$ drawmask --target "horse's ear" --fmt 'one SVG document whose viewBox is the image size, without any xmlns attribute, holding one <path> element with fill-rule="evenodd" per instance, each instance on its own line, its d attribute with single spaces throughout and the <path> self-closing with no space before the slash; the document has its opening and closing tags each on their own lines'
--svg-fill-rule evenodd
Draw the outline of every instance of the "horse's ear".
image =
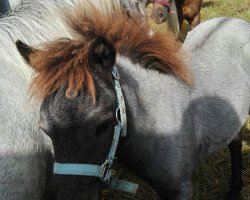
<svg viewBox="0 0 250 200">
<path fill-rule="evenodd" d="M 112 67 L 115 63 L 116 57 L 116 52 L 113 43 L 107 40 L 106 38 L 102 37 L 97 37 L 92 43 L 89 48 L 89 54 L 88 59 L 89 57 L 89 65 L 94 71 L 99 72 L 110 72 L 112 68 Z"/>
<path fill-rule="evenodd" d="M 29 65 L 30 63 L 30 57 L 31 53 L 35 51 L 35 49 L 19 40 L 16 41 L 16 46 L 19 52 L 26 61 Z"/>
</svg>

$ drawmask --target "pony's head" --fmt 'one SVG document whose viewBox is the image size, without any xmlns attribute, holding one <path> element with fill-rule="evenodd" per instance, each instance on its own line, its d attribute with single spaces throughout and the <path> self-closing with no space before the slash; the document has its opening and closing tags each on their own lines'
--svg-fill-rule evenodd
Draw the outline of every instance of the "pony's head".
<svg viewBox="0 0 250 200">
<path fill-rule="evenodd" d="M 171 1 L 173 0 L 154 0 L 150 1 L 153 3 L 153 9 L 152 7 L 151 17 L 155 23 L 162 23 L 166 21 L 167 19 L 167 17 L 171 11 L 170 12 Z"/>
<path fill-rule="evenodd" d="M 115 96 L 112 81 L 111 71 L 115 61 L 116 54 L 112 43 L 102 37 L 96 37 L 89 41 L 79 42 L 66 39 L 49 44 L 41 50 L 31 48 L 19 41 L 16 43 L 19 50 L 23 56 L 31 65 L 38 74 L 33 83 L 36 91 L 39 98 L 43 100 L 40 110 L 40 127 L 51 139 L 53 144 L 55 155 L 55 162 L 62 163 L 83 163 L 101 165 L 105 162 L 107 155 L 111 145 L 115 123 L 114 117 L 115 109 Z M 55 177 L 57 190 L 57 199 L 87 199 L 85 200 L 97 199 L 97 194 L 101 187 L 100 180 L 92 177 L 56 175 Z"/>
<path fill-rule="evenodd" d="M 179 51 L 180 45 L 176 44 L 174 36 L 159 33 L 149 36 L 151 30 L 148 23 L 141 25 L 141 21 L 130 17 L 115 5 L 112 1 L 102 0 L 101 8 L 96 8 L 91 2 L 86 0 L 83 5 L 79 7 L 66 17 L 72 31 L 72 39 L 60 39 L 37 48 L 33 48 L 19 41 L 16 44 L 19 51 L 24 58 L 33 68 L 36 73 L 29 93 L 42 101 L 40 112 L 40 126 L 51 139 L 53 143 L 56 163 L 82 163 L 98 165 L 102 165 L 105 161 L 110 148 L 114 132 L 115 121 L 116 97 L 113 85 L 112 74 L 112 68 L 115 63 L 116 52 L 129 59 L 133 63 L 150 70 L 154 69 L 162 73 L 171 74 L 186 82 L 190 82 L 188 71 L 182 61 Z M 64 200 L 84 199 L 89 200 L 96 199 L 102 184 L 98 178 L 83 176 L 74 176 L 56 175 L 57 193 L 57 199 Z"/>
</svg>

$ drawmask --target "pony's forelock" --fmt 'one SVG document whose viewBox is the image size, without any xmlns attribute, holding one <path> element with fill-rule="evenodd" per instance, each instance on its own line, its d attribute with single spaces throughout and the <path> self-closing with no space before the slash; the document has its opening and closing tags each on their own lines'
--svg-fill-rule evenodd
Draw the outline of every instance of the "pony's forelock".
<svg viewBox="0 0 250 200">
<path fill-rule="evenodd" d="M 31 54 L 30 63 L 36 71 L 36 74 L 31 84 L 31 88 L 30 93 L 31 97 L 35 95 L 38 99 L 42 99 L 47 96 L 51 94 L 61 87 L 61 86 L 66 84 L 66 97 L 71 98 L 76 97 L 78 93 L 82 88 L 85 84 L 87 90 L 95 102 L 95 90 L 93 78 L 89 68 L 88 57 L 88 43 L 84 43 L 84 41 L 74 41 L 67 39 L 60 39 L 60 40 L 44 45 L 41 50 L 36 51 Z"/>
<path fill-rule="evenodd" d="M 132 18 L 121 7 L 118 1 L 106 0 L 102 0 L 98 1 L 98 6 L 90 0 L 84 0 L 77 6 L 64 13 L 66 22 L 71 28 L 76 39 L 73 40 L 65 39 L 50 43 L 44 46 L 42 51 L 33 53 L 31 57 L 31 64 L 35 69 L 37 74 L 30 88 L 36 96 L 43 98 L 49 95 L 61 87 L 64 83 L 67 82 L 66 95 L 70 97 L 75 97 L 84 86 L 95 102 L 96 92 L 93 78 L 88 61 L 88 48 L 95 38 L 99 36 L 106 38 L 113 43 L 118 54 L 128 57 L 133 63 L 137 63 L 145 68 L 157 70 L 164 73 L 171 73 L 190 84 L 191 82 L 191 76 L 187 68 L 183 62 L 183 56 L 180 50 L 180 44 L 175 39 L 173 35 L 169 33 L 157 33 L 151 34 L 151 29 L 146 19 L 143 23 L 140 17 L 136 18 Z"/>
</svg>

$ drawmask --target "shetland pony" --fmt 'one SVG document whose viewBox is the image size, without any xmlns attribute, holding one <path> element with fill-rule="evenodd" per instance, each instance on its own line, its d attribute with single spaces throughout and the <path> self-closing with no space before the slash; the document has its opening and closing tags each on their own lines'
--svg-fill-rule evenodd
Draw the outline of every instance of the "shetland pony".
<svg viewBox="0 0 250 200">
<path fill-rule="evenodd" d="M 148 23 L 139 26 L 140 22 L 127 16 L 111 1 L 105 1 L 105 6 L 98 8 L 94 7 L 89 1 L 85 0 L 83 6 L 79 5 L 67 14 L 66 21 L 71 29 L 72 38 L 63 38 L 35 47 L 29 46 L 19 41 L 16 46 L 24 58 L 36 72 L 30 90 L 30 95 L 41 101 L 40 116 L 40 126 L 51 139 L 53 144 L 55 155 L 55 161 L 61 163 L 83 163 L 101 165 L 105 160 L 111 144 L 115 123 L 115 98 L 111 72 L 112 66 L 116 65 L 120 73 L 120 81 L 127 108 L 127 137 L 122 140 L 118 148 L 118 157 L 124 164 L 133 168 L 139 176 L 148 182 L 158 193 L 163 200 L 191 200 L 193 192 L 193 185 L 192 178 L 199 162 L 215 152 L 227 146 L 230 150 L 232 161 L 232 175 L 230 187 L 227 199 L 237 200 L 242 186 L 241 128 L 248 116 L 250 107 L 250 24 L 240 19 L 226 18 L 219 18 L 207 21 L 196 27 L 188 36 L 182 48 L 170 34 L 156 33 L 149 38 L 150 27 Z M 70 199 L 97 199 L 99 191 L 103 186 L 98 178 L 82 176 L 66 175 L 54 175 L 54 193 L 55 199 L 65 200 Z"/>
<path fill-rule="evenodd" d="M 39 106 L 28 101 L 27 95 L 28 89 L 28 85 L 32 77 L 33 71 L 24 61 L 17 50 L 14 42 L 19 39 L 31 45 L 37 45 L 37 44 L 53 40 L 60 37 L 71 38 L 70 32 L 66 26 L 61 11 L 67 9 L 71 9 L 74 5 L 74 1 L 66 0 L 23 0 L 21 6 L 16 8 L 5 17 L 0 18 L 0 81 L 1 85 L 0 92 L 0 100 L 1 104 L 0 109 L 0 199 L 7 200 L 43 200 L 47 198 L 48 191 L 46 191 L 49 185 L 53 161 L 53 148 L 50 139 L 38 128 L 39 114 Z M 16 2 L 10 1 L 12 6 Z"/>
</svg>

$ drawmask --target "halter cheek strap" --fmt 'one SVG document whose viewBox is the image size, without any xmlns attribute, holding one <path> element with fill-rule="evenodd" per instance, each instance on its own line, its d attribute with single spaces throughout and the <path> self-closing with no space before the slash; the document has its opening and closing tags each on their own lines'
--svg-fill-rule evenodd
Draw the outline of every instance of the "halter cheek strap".
<svg viewBox="0 0 250 200">
<path fill-rule="evenodd" d="M 87 176 L 100 178 L 101 181 L 106 184 L 110 188 L 120 190 L 131 193 L 136 193 L 139 184 L 132 183 L 127 181 L 118 180 L 112 176 L 112 172 L 111 167 L 115 158 L 116 151 L 120 137 L 125 137 L 127 133 L 127 123 L 126 110 L 125 103 L 121 88 L 119 81 L 120 77 L 116 66 L 114 66 L 112 72 L 113 77 L 114 81 L 114 85 L 116 96 L 116 102 L 117 106 L 116 111 L 116 115 L 117 125 L 115 126 L 113 139 L 109 153 L 106 160 L 102 165 L 84 164 L 62 163 L 54 163 L 53 173 L 61 175 L 68 175 Z"/>
</svg>

